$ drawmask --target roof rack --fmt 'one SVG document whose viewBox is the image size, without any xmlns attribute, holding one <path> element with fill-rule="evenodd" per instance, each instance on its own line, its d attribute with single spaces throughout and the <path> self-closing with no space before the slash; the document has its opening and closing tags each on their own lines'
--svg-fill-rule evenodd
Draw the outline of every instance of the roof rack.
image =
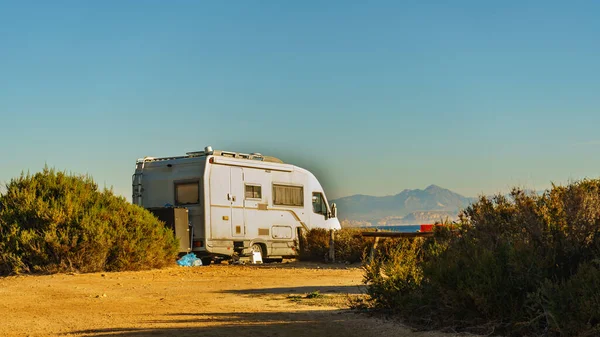
<svg viewBox="0 0 600 337">
<path fill-rule="evenodd" d="M 200 157 L 210 155 L 220 156 L 239 159 L 243 159 L 260 161 L 280 163 L 284 162 L 280 159 L 275 157 L 269 156 L 264 156 L 259 153 L 254 153 L 248 154 L 228 151 L 220 150 L 213 150 L 211 146 L 207 146 L 203 151 L 199 151 L 187 152 L 185 156 L 163 157 L 164 158 L 145 157 L 137 160 L 138 163 L 144 162 L 159 161 L 171 160 L 189 158 Z"/>
<path fill-rule="evenodd" d="M 213 155 L 241 159 L 246 159 L 262 161 L 264 160 L 264 158 L 261 154 L 255 153 L 249 154 L 234 152 L 229 151 L 217 150 L 218 151 L 214 151 Z"/>
</svg>

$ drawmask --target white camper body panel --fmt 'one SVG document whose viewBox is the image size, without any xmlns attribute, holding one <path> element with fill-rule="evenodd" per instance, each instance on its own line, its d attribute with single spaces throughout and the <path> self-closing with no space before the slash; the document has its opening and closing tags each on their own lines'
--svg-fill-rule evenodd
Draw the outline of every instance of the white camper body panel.
<svg viewBox="0 0 600 337">
<path fill-rule="evenodd" d="M 236 252 L 247 255 L 254 244 L 261 245 L 265 257 L 284 257 L 296 255 L 296 243 L 299 231 L 313 228 L 340 229 L 339 219 L 329 217 L 331 213 L 322 187 L 311 172 L 289 164 L 232 158 L 213 155 L 194 157 L 182 157 L 170 159 L 151 160 L 144 162 L 143 169 L 139 163 L 134 177 L 142 176 L 140 197 L 133 200 L 145 208 L 171 206 L 188 207 L 193 231 L 193 251 L 200 254 L 232 255 Z M 317 206 L 312 202 L 316 199 L 323 204 Z"/>
</svg>

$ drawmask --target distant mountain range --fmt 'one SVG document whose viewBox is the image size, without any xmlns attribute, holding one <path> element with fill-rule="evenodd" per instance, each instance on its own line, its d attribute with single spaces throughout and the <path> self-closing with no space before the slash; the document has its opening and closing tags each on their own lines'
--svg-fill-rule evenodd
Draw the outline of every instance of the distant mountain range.
<svg viewBox="0 0 600 337">
<path fill-rule="evenodd" d="M 474 202 L 477 198 L 469 198 L 435 185 L 431 185 L 424 189 L 407 189 L 395 195 L 379 197 L 364 195 L 355 195 L 332 200 L 337 205 L 339 218 L 347 223 L 359 223 L 363 225 L 367 223 L 374 225 L 386 225 L 431 223 L 446 218 L 455 219 L 459 211 Z"/>
</svg>

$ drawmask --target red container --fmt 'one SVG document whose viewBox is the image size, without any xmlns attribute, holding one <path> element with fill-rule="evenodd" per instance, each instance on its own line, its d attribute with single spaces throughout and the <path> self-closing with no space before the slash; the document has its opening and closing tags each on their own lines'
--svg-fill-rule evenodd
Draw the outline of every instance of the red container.
<svg viewBox="0 0 600 337">
<path fill-rule="evenodd" d="M 433 231 L 434 224 L 421 224 L 420 227 L 420 232 L 429 232 Z"/>
</svg>

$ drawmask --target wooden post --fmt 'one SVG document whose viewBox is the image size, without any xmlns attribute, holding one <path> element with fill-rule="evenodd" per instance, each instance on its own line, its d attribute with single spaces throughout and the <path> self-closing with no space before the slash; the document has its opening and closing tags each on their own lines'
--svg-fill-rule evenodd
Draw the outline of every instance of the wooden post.
<svg viewBox="0 0 600 337">
<path fill-rule="evenodd" d="M 305 248 L 306 248 L 306 243 L 304 233 L 302 227 L 297 227 L 297 252 L 296 250 L 297 255 L 299 255 L 303 253 Z"/>
<path fill-rule="evenodd" d="M 372 262 L 374 259 L 375 252 L 378 244 L 379 238 L 379 236 L 376 236 L 374 240 L 374 243 L 371 248 L 369 255 L 369 262 Z M 379 229 L 374 230 L 377 232 L 379 232 Z"/>
<path fill-rule="evenodd" d="M 333 230 L 330 230 L 330 234 L 329 251 L 329 259 L 331 262 L 335 262 L 335 235 Z"/>
</svg>

